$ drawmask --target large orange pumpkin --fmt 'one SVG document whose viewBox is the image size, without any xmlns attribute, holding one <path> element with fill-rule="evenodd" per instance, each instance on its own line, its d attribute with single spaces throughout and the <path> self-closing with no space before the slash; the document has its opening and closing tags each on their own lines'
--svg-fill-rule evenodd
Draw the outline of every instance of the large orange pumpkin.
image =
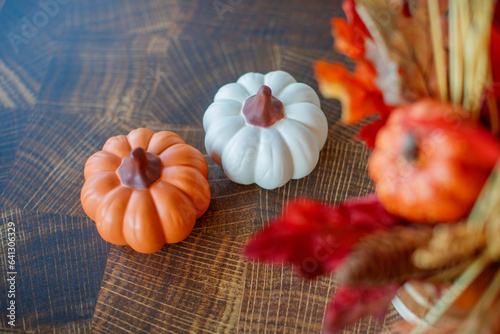
<svg viewBox="0 0 500 334">
<path fill-rule="evenodd" d="M 166 131 L 156 133 L 147 129 L 141 128 L 132 131 L 127 136 L 121 135 L 108 139 L 102 150 L 91 156 L 85 164 L 84 175 L 86 180 L 81 192 L 81 203 L 88 216 L 95 221 L 98 231 L 104 240 L 119 245 L 129 245 L 138 252 L 147 253 L 156 252 L 167 243 L 175 243 L 187 238 L 197 220 L 208 208 L 210 201 L 210 189 L 207 181 L 208 171 L 206 160 L 200 152 L 187 144 L 175 133 Z"/>
<path fill-rule="evenodd" d="M 466 113 L 459 107 L 430 99 L 423 99 L 416 103 L 400 107 L 392 112 L 386 124 L 377 135 L 375 147 L 369 161 L 369 173 L 376 185 L 376 189 L 379 199 L 389 212 L 403 217 L 411 221 L 427 223 L 456 221 L 468 214 L 488 176 L 500 155 L 500 149 L 497 140 L 472 120 L 468 118 Z"/>
</svg>

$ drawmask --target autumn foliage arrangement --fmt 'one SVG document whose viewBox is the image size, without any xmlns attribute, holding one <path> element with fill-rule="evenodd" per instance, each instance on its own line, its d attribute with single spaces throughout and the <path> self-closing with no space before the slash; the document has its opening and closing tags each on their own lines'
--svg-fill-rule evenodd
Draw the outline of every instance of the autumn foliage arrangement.
<svg viewBox="0 0 500 334">
<path fill-rule="evenodd" d="M 376 187 L 375 193 L 363 198 L 351 199 L 337 206 L 304 199 L 289 202 L 282 214 L 253 237 L 245 247 L 244 254 L 250 258 L 276 263 L 291 262 L 298 274 L 309 279 L 334 271 L 340 283 L 325 314 L 324 333 L 334 333 L 365 316 L 383 317 L 389 305 L 402 286 L 414 282 L 431 283 L 439 290 L 438 298 L 420 321 L 412 323 L 403 321 L 393 324 L 392 329 L 400 333 L 500 333 L 500 183 L 498 161 L 500 154 L 499 132 L 500 72 L 500 8 L 495 0 L 419 1 L 343 0 L 346 19 L 335 18 L 331 21 L 335 49 L 349 57 L 355 64 L 352 72 L 341 64 L 318 61 L 314 68 L 320 91 L 325 97 L 338 99 L 342 106 L 341 122 L 362 125 L 358 135 L 372 150 L 368 164 L 369 174 Z"/>
</svg>

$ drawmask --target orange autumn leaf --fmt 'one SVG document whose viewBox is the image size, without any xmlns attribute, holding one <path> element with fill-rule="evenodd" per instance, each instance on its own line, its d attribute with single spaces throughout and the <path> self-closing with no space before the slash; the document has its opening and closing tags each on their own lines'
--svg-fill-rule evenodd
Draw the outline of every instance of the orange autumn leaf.
<svg viewBox="0 0 500 334">
<path fill-rule="evenodd" d="M 344 123 L 353 124 L 358 122 L 369 116 L 379 113 L 383 114 L 387 112 L 388 108 L 383 101 L 383 97 L 381 92 L 374 83 L 376 75 L 376 71 L 372 64 L 367 61 L 361 60 L 356 66 L 354 73 L 352 74 L 342 65 L 320 61 L 316 62 L 314 66 L 316 78 L 318 82 L 320 91 L 324 97 L 338 99 L 342 105 L 342 112 L 341 119 Z"/>
<path fill-rule="evenodd" d="M 347 20 L 340 18 L 331 18 L 332 33 L 334 40 L 334 46 L 336 50 L 346 55 L 354 60 L 363 59 L 365 56 L 365 39 L 370 38 L 370 34 L 359 16 L 355 10 L 355 0 L 345 0 L 342 5 L 347 18 Z"/>
<path fill-rule="evenodd" d="M 352 59 L 360 59 L 364 57 L 365 51 L 364 36 L 355 30 L 346 20 L 339 18 L 334 18 L 331 20 L 332 30 L 332 34 L 334 38 L 334 48 L 338 51 L 344 54 Z"/>
</svg>

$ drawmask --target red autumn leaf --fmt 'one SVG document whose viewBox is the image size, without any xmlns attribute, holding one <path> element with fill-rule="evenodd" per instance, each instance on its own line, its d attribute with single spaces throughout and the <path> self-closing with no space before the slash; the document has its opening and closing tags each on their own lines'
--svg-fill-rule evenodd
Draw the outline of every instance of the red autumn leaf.
<svg viewBox="0 0 500 334">
<path fill-rule="evenodd" d="M 382 319 L 390 303 L 400 286 L 397 284 L 390 284 L 392 285 L 379 286 L 367 288 L 363 287 L 352 287 L 340 286 L 337 290 L 333 300 L 328 307 L 326 312 L 323 333 L 328 334 L 336 333 L 345 327 L 364 317 L 370 315 Z"/>
<path fill-rule="evenodd" d="M 367 37 L 371 37 L 369 32 L 362 20 L 358 14 L 355 9 L 355 0 L 344 0 L 342 4 L 342 6 L 343 10 L 346 15 L 348 22 L 352 25 L 355 30 L 359 31 L 359 33 Z"/>
<path fill-rule="evenodd" d="M 364 198 L 349 201 L 338 206 L 329 206 L 319 202 L 308 200 L 296 200 L 288 204 L 283 214 L 255 235 L 245 248 L 243 253 L 248 257 L 275 263 L 288 262 L 293 264 L 300 275 L 310 278 L 333 271 L 341 263 L 351 250 L 353 245 L 362 237 L 375 232 L 386 230 L 398 224 L 400 220 L 387 212 L 379 202 L 375 195 L 371 195 Z"/>
<path fill-rule="evenodd" d="M 370 123 L 363 126 L 358 133 L 357 136 L 360 140 L 364 141 L 369 148 L 373 149 L 375 146 L 376 137 L 380 129 L 386 124 L 389 115 L 382 115 L 380 118 Z"/>
</svg>

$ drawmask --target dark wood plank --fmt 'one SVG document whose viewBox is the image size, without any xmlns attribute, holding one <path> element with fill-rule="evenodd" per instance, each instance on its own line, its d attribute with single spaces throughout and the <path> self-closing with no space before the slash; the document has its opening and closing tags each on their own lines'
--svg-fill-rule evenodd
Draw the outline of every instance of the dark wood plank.
<svg viewBox="0 0 500 334">
<path fill-rule="evenodd" d="M 182 32 L 184 25 L 190 24 L 193 21 L 192 14 L 199 3 L 194 1 L 170 0 L 147 0 L 139 2 L 134 0 L 106 1 L 81 0 L 75 2 L 70 6 L 71 14 L 70 27 L 89 32 L 98 32 L 110 35 L 116 34 L 121 37 L 124 35 L 135 34 L 141 34 L 158 31 L 162 31 L 165 36 L 176 37 Z"/>
<path fill-rule="evenodd" d="M 283 1 L 247 1 L 243 0 L 237 1 L 218 0 L 214 1 L 200 1 L 190 24 L 185 26 L 182 36 L 191 36 L 197 39 L 222 39 L 234 43 L 245 41 L 263 41 L 287 47 L 301 47 L 307 49 L 331 49 L 332 40 L 330 35 L 329 18 L 334 15 L 339 16 L 342 12 L 339 0 L 331 1 L 316 0 L 312 1 L 289 0 Z"/>
<path fill-rule="evenodd" d="M 15 288 L 16 324 L 15 329 L 40 333 L 55 330 L 66 333 L 78 333 L 87 329 L 95 307 L 106 260 L 108 245 L 98 237 L 93 222 L 87 218 L 14 209 L 0 212 L 0 246 L 2 257 L 0 264 L 1 277 L 0 292 L 0 306 L 2 311 L 7 309 L 7 272 L 16 271 Z M 15 261 L 14 268 L 7 267 L 8 242 L 7 235 L 9 221 L 15 223 Z M 3 316 L 0 319 L 0 328 L 12 328 L 6 324 L 8 319 Z"/>
<path fill-rule="evenodd" d="M 27 210 L 33 210 L 71 215 L 85 216 L 79 200 L 79 193 L 84 181 L 83 174 L 84 163 L 91 154 L 101 148 L 109 134 L 127 133 L 126 126 L 120 123 L 116 124 L 111 119 L 95 119 L 88 117 L 73 115 L 60 115 L 56 117 L 50 117 L 41 112 L 35 115 L 26 129 L 26 134 L 20 142 L 9 176 L 9 181 L 6 183 L 0 205 L 7 209 L 17 207 Z"/>
<path fill-rule="evenodd" d="M 4 186 L 9 180 L 9 174 L 14 162 L 18 146 L 25 133 L 26 128 L 30 114 L 30 112 L 26 110 L 14 109 L 8 109 L 0 108 L 0 115 L 1 120 L 0 125 L 0 193 L 2 195 Z M 4 196 L 0 195 L 0 198 Z"/>
<path fill-rule="evenodd" d="M 308 1 L 290 0 L 277 2 L 255 1 L 237 1 L 221 0 L 209 1 L 151 0 L 139 2 L 131 0 L 122 0 L 119 7 L 110 1 L 97 2 L 89 0 L 75 2 L 71 8 L 71 18 L 69 23 L 71 27 L 93 32 L 139 34 L 158 32 L 174 37 L 192 38 L 199 41 L 206 40 L 224 40 L 230 43 L 235 43 L 263 41 L 284 46 L 297 46 L 309 48 L 331 49 L 329 17 L 342 15 L 340 0 L 326 2 L 321 0 Z"/>
<path fill-rule="evenodd" d="M 37 97 L 48 69 L 52 56 L 56 53 L 59 46 L 57 40 L 65 29 L 64 28 L 68 5 L 59 5 L 54 1 L 43 1 L 27 0 L 22 2 L 16 1 L 9 1 L 4 3 L 0 10 L 0 28 L 2 32 L 2 38 L 0 38 L 0 105 L 9 108 L 32 108 L 36 103 Z M 56 3 L 55 7 L 49 4 Z"/>
<path fill-rule="evenodd" d="M 55 57 L 51 65 L 51 70 L 44 84 L 44 88 L 40 94 L 38 108 L 49 113 L 84 113 L 135 121 L 156 121 L 165 123 L 201 126 L 202 116 L 219 87 L 226 83 L 233 82 L 241 75 L 249 71 L 267 72 L 279 68 L 280 49 L 272 45 L 247 43 L 240 45 L 229 45 L 223 42 L 164 39 L 156 35 L 144 37 L 135 37 L 126 41 L 108 44 L 97 36 L 89 40 L 79 40 L 73 44 L 97 44 L 88 48 L 82 46 L 63 51 L 62 55 Z"/>
<path fill-rule="evenodd" d="M 164 57 L 152 56 L 148 57 L 146 53 L 138 55 L 131 52 L 122 54 L 121 50 L 135 44 L 135 39 L 130 40 L 125 43 L 118 45 L 114 43 L 106 44 L 106 40 L 93 39 L 88 43 L 97 42 L 98 46 L 91 50 L 83 49 L 76 49 L 69 52 L 63 51 L 60 56 L 55 57 L 50 67 L 51 69 L 39 97 L 38 108 L 49 113 L 76 114 L 87 114 L 99 117 L 119 117 L 123 119 L 132 119 L 135 114 L 135 119 L 152 120 L 157 119 L 153 111 L 142 108 L 141 103 L 146 102 L 157 93 L 159 86 L 164 84 L 167 77 L 167 63 Z M 101 42 L 106 45 L 99 48 Z"/>
</svg>

